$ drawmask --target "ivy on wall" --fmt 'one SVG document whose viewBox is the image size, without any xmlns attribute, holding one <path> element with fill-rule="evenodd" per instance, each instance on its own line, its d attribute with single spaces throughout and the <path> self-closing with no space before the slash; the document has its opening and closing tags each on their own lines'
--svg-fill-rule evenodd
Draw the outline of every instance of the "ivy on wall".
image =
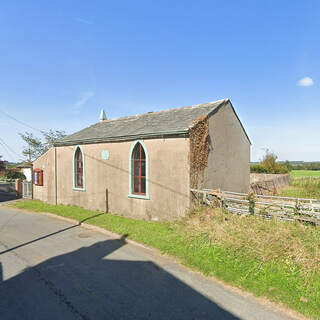
<svg viewBox="0 0 320 320">
<path fill-rule="evenodd" d="M 198 188 L 203 181 L 203 176 L 204 170 L 207 166 L 209 150 L 209 130 L 208 117 L 201 116 L 194 122 L 193 126 L 189 129 L 190 149 L 190 170 L 191 188 Z"/>
</svg>

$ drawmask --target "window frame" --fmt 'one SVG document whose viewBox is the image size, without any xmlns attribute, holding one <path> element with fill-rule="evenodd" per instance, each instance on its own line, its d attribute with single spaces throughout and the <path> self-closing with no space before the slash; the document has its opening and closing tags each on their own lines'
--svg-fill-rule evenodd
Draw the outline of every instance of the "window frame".
<svg viewBox="0 0 320 320">
<path fill-rule="evenodd" d="M 137 140 L 132 144 L 129 155 L 129 192 L 128 197 L 142 199 L 150 199 L 149 194 L 149 158 L 147 149 L 143 141 L 139 140 Z M 144 159 L 145 165 L 145 194 L 141 193 L 135 193 L 134 190 L 134 176 L 135 178 L 134 171 L 134 163 L 133 154 L 138 143 L 139 144 L 140 144 L 145 154 L 145 161 Z M 140 176 L 139 176 L 141 179 L 141 172 L 140 170 Z"/>
<path fill-rule="evenodd" d="M 79 145 L 77 145 L 74 150 L 73 157 L 73 190 L 84 191 L 85 191 L 85 164 L 84 153 L 82 147 Z M 78 151 L 78 149 L 81 154 L 82 166 L 82 186 L 78 186 L 77 183 L 77 167 L 78 169 L 77 162 L 76 156 Z"/>
<path fill-rule="evenodd" d="M 41 169 L 35 169 L 33 170 L 33 174 L 32 181 L 33 179 L 33 184 L 37 186 L 43 186 L 43 170 Z"/>
</svg>

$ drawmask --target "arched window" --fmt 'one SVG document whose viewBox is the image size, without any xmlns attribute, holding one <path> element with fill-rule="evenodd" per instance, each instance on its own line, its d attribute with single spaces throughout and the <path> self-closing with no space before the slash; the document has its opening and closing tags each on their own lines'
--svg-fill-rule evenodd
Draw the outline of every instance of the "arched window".
<svg viewBox="0 0 320 320">
<path fill-rule="evenodd" d="M 79 148 L 81 147 L 77 147 L 77 148 L 74 155 L 74 187 L 79 189 L 83 189 L 84 187 L 84 167 L 83 154 L 81 149 Z"/>
<path fill-rule="evenodd" d="M 130 192 L 129 196 L 148 199 L 148 158 L 147 151 L 142 141 L 138 141 L 132 148 L 131 152 L 130 165 Z"/>
<path fill-rule="evenodd" d="M 133 176 L 133 193 L 136 194 L 141 195 L 145 195 L 146 193 L 146 159 L 144 150 L 141 144 L 137 143 L 132 153 Z"/>
</svg>

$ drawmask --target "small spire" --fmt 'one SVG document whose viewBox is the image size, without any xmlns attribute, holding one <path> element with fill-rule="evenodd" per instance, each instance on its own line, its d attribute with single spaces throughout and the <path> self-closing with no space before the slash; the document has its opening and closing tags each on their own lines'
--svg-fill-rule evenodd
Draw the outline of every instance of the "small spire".
<svg viewBox="0 0 320 320">
<path fill-rule="evenodd" d="M 106 114 L 103 108 L 100 113 L 100 121 L 103 121 L 107 119 Z"/>
</svg>

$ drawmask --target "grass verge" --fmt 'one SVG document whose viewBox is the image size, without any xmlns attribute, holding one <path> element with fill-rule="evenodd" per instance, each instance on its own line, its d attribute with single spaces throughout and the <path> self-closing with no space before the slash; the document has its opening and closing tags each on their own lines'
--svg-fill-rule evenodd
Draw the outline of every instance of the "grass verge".
<svg viewBox="0 0 320 320">
<path fill-rule="evenodd" d="M 281 302 L 285 305 L 305 315 L 320 320 L 320 228 L 299 223 L 289 223 L 276 220 L 267 221 L 255 216 L 246 217 L 229 214 L 217 209 L 208 209 L 202 208 L 195 210 L 186 218 L 177 222 L 152 222 L 132 219 L 110 214 L 96 215 L 100 212 L 89 211 L 75 206 L 51 205 L 38 201 L 24 201 L 15 203 L 14 207 L 40 212 L 48 212 L 80 221 L 87 219 L 86 223 L 98 226 L 119 234 L 127 234 L 128 238 L 158 249 L 163 253 L 177 258 L 185 265 L 199 271 L 208 276 L 214 276 L 230 284 L 251 292 L 258 296 L 264 296 L 275 302 Z"/>
<path fill-rule="evenodd" d="M 290 184 L 290 186 L 280 191 L 279 195 L 282 196 L 292 197 L 303 198 L 307 198 L 320 199 L 320 176 L 319 179 L 315 179 L 297 180 L 291 179 Z"/>
<path fill-rule="evenodd" d="M 290 176 L 294 178 L 299 177 L 320 177 L 320 171 L 314 170 L 293 170 L 290 172 Z"/>
</svg>

